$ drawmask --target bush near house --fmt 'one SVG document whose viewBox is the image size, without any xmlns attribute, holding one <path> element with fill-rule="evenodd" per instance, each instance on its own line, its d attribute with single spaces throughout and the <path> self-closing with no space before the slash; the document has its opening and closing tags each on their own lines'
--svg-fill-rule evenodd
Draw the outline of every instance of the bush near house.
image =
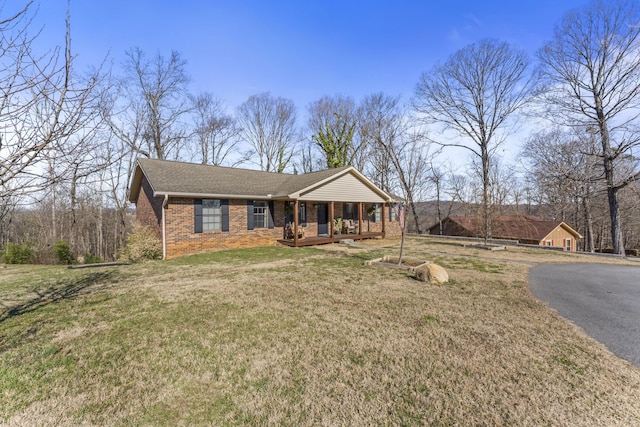
<svg viewBox="0 0 640 427">
<path fill-rule="evenodd" d="M 101 256 L 90 254 L 92 253 L 88 253 L 83 256 L 83 263 L 86 264 L 93 264 L 100 263 L 104 262 L 103 258 L 99 257 Z"/>
<path fill-rule="evenodd" d="M 27 245 L 23 245 L 8 243 L 5 248 L 4 259 L 5 263 L 10 264 L 28 264 L 33 262 L 34 258 L 34 253 L 32 249 Z"/>
<path fill-rule="evenodd" d="M 162 247 L 161 242 L 155 231 L 149 227 L 136 223 L 133 232 L 128 236 L 126 246 L 124 250 L 123 257 L 130 261 L 135 263 L 147 260 L 162 259 Z"/>
<path fill-rule="evenodd" d="M 68 243 L 63 241 L 59 241 L 54 244 L 52 251 L 58 264 L 64 264 L 68 265 L 73 263 L 74 258 L 69 247 Z"/>
</svg>

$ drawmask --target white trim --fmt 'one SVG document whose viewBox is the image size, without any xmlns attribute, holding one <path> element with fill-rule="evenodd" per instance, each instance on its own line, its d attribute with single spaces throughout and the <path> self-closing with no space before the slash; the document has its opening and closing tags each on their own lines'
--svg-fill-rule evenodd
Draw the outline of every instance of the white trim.
<svg viewBox="0 0 640 427">
<path fill-rule="evenodd" d="M 166 206 L 168 202 L 168 195 L 165 195 L 164 201 L 163 201 L 161 209 L 162 211 L 162 245 L 163 255 L 162 259 L 165 260 L 166 258 L 166 223 L 165 212 Z"/>
<path fill-rule="evenodd" d="M 273 197 L 266 197 L 263 195 L 251 195 L 229 194 L 198 193 L 184 193 L 162 192 L 153 192 L 154 197 L 161 196 L 173 197 L 188 198 L 216 199 L 236 199 L 259 200 L 273 200 Z"/>
<path fill-rule="evenodd" d="M 351 166 L 341 171 L 315 183 L 288 195 L 291 199 L 299 199 L 308 193 L 319 187 L 323 186 L 328 183 L 334 181 L 347 174 L 352 174 L 366 186 L 375 193 L 377 193 L 385 202 L 391 202 L 395 200 L 389 195 L 374 184 L 352 166 Z"/>
</svg>

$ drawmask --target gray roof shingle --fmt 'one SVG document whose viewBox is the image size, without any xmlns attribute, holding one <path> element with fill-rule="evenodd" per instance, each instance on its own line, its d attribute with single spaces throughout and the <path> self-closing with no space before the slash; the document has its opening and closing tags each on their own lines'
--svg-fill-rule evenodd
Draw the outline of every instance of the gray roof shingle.
<svg viewBox="0 0 640 427">
<path fill-rule="evenodd" d="M 146 176 L 156 194 L 183 195 L 224 195 L 245 196 L 255 198 L 271 198 L 284 197 L 339 174 L 352 167 L 344 167 L 297 175 L 261 171 L 237 168 L 141 158 L 138 161 L 131 187 L 130 201 L 136 201 L 142 176 Z"/>
</svg>

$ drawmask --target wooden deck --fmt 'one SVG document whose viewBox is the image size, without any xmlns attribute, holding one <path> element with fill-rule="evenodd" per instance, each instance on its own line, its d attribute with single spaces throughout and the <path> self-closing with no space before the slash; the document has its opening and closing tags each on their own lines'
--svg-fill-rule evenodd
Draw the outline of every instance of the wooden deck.
<svg viewBox="0 0 640 427">
<path fill-rule="evenodd" d="M 278 242 L 285 245 L 293 247 L 298 247 L 311 246 L 334 243 L 338 243 L 342 240 L 346 239 L 350 239 L 355 241 L 360 240 L 379 238 L 385 236 L 380 232 L 364 232 L 360 234 L 344 234 L 322 237 L 324 236 L 315 236 L 298 239 L 297 246 L 293 239 L 279 239 Z"/>
</svg>

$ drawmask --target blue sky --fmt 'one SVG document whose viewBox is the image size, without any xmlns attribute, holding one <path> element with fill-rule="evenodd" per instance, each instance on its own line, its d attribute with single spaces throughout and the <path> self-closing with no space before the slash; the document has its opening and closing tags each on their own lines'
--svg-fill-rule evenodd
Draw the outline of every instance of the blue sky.
<svg viewBox="0 0 640 427">
<path fill-rule="evenodd" d="M 122 61 L 124 51 L 136 45 L 149 53 L 179 51 L 187 61 L 193 90 L 211 92 L 233 109 L 253 94 L 269 91 L 274 95 L 292 99 L 302 116 L 308 104 L 324 95 L 348 94 L 358 100 L 368 94 L 381 91 L 391 95 L 400 95 L 406 100 L 411 96 L 420 74 L 458 49 L 479 39 L 490 37 L 508 41 L 533 54 L 538 47 L 551 36 L 553 27 L 567 10 L 586 3 L 574 0 L 502 1 L 358 1 L 251 1 L 139 0 L 79 1 L 71 1 L 72 48 L 78 59 L 78 67 L 98 65 L 107 54 L 116 66 Z M 63 43 L 66 0 L 42 0 L 35 24 L 45 26 L 39 43 L 43 47 Z M 12 11 L 23 5 L 24 1 L 8 0 L 2 14 Z"/>
</svg>

